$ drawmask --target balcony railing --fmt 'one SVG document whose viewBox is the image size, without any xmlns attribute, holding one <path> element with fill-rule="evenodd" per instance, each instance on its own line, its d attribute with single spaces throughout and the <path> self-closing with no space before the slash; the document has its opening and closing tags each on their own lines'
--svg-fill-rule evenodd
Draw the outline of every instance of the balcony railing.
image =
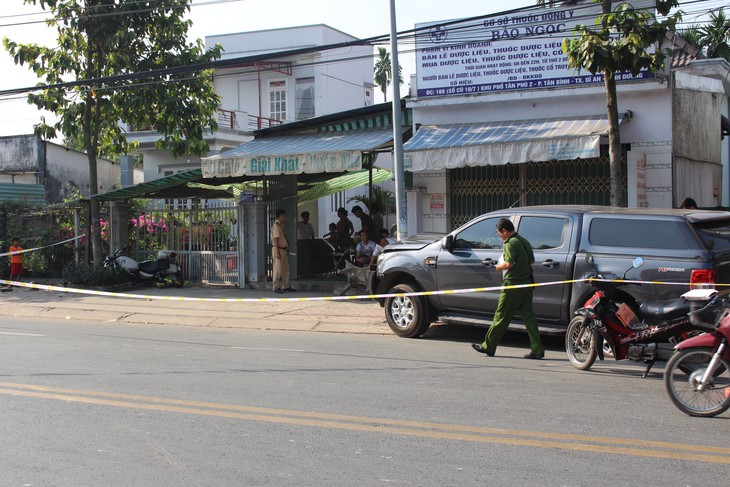
<svg viewBox="0 0 730 487">
<path fill-rule="evenodd" d="M 283 122 L 266 117 L 262 117 L 238 111 L 222 109 L 218 109 L 218 120 L 219 128 L 234 130 L 251 131 L 274 126 L 282 124 Z"/>
<path fill-rule="evenodd" d="M 217 111 L 217 120 L 219 129 L 242 131 L 251 131 L 280 125 L 284 122 L 278 120 L 254 115 L 239 111 L 230 110 L 219 108 Z M 139 127 L 129 126 L 130 132 L 140 132 L 153 130 L 151 126 L 145 127 Z"/>
</svg>

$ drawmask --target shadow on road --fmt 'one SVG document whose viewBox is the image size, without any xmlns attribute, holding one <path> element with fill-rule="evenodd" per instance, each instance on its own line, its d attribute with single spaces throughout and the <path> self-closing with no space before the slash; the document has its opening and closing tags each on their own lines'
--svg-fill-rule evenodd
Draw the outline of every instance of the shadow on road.
<svg viewBox="0 0 730 487">
<path fill-rule="evenodd" d="M 446 341 L 470 343 L 479 343 L 483 341 L 487 328 L 463 325 L 445 324 L 431 325 L 433 326 L 421 337 L 424 339 L 438 341 Z M 522 332 L 508 332 L 500 345 L 504 346 L 520 348 L 529 348 L 529 340 L 527 334 Z M 542 340 L 544 346 L 548 351 L 565 352 L 564 338 L 561 336 L 549 336 L 543 335 Z"/>
</svg>

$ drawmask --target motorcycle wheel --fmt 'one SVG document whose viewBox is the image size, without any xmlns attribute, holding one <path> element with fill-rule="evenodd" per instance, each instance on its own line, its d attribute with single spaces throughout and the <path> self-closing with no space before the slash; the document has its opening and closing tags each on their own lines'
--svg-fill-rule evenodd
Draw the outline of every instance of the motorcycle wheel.
<svg viewBox="0 0 730 487">
<path fill-rule="evenodd" d="M 680 410 L 689 415 L 700 417 L 711 417 L 722 413 L 730 407 L 730 365 L 727 361 L 722 360 L 703 392 L 696 391 L 696 387 L 707 369 L 714 352 L 709 348 L 695 348 L 680 351 L 674 354 L 667 363 L 664 374 L 665 387 L 672 401 Z"/>
<path fill-rule="evenodd" d="M 581 316 L 576 316 L 570 323 L 567 329 L 565 341 L 566 348 L 566 352 L 571 363 L 577 368 L 581 370 L 589 370 L 595 361 L 597 356 L 596 343 L 596 334 L 591 327 L 578 339 L 585 318 Z"/>
</svg>

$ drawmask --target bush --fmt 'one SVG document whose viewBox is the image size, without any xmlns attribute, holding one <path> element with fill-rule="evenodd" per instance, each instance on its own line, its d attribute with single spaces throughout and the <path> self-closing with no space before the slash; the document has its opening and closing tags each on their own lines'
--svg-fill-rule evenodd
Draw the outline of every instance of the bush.
<svg viewBox="0 0 730 487">
<path fill-rule="evenodd" d="M 71 264 L 65 267 L 63 272 L 63 276 L 65 280 L 74 285 L 91 286 L 109 286 L 121 284 L 129 282 L 129 274 L 125 271 L 119 269 L 105 268 L 95 268 L 92 264 L 80 263 L 78 264 Z"/>
</svg>

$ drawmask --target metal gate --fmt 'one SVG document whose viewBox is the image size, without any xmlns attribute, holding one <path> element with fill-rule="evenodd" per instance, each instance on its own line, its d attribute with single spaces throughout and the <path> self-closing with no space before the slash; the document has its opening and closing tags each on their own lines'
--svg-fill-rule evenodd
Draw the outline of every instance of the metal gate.
<svg viewBox="0 0 730 487">
<path fill-rule="evenodd" d="M 595 158 L 560 161 L 528 162 L 524 164 L 483 166 L 456 169 L 449 171 L 451 198 L 451 225 L 453 229 L 484 213 L 514 206 L 565 204 L 610 205 L 610 165 L 608 156 Z M 624 188 L 627 180 L 624 176 Z"/>
<path fill-rule="evenodd" d="M 163 249 L 176 252 L 183 271 L 184 279 L 211 284 L 238 284 L 238 253 L 237 207 L 233 201 L 181 200 L 165 203 L 166 208 L 150 210 L 145 214 L 132 216 L 137 260 L 155 259 L 158 251 Z"/>
</svg>

